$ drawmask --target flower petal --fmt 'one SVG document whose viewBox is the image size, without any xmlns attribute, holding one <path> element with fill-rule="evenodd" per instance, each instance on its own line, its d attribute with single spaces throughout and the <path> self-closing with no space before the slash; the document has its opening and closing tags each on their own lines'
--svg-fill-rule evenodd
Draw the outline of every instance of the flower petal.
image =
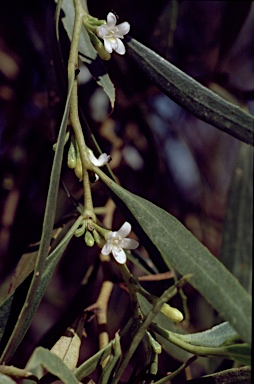
<svg viewBox="0 0 254 384">
<path fill-rule="evenodd" d="M 118 38 L 117 39 L 117 46 L 115 49 L 113 46 L 113 48 L 117 53 L 121 55 L 125 54 L 126 50 L 124 45 L 122 41 Z"/>
<path fill-rule="evenodd" d="M 117 26 L 118 31 L 117 35 L 119 34 L 118 38 L 119 37 L 121 37 L 127 34 L 128 32 L 129 34 L 130 28 L 130 24 L 128 22 L 124 22 L 118 25 Z"/>
<path fill-rule="evenodd" d="M 92 150 L 88 149 L 89 156 L 90 160 L 93 164 L 94 165 L 100 167 L 104 165 L 108 162 L 109 158 L 109 156 L 105 153 L 101 154 L 98 159 L 95 156 Z"/>
<path fill-rule="evenodd" d="M 108 25 L 104 24 L 100 26 L 97 29 L 97 34 L 100 38 L 104 39 L 107 32 L 108 27 L 106 26 Z"/>
<path fill-rule="evenodd" d="M 114 257 L 119 264 L 124 264 L 126 261 L 127 260 L 125 252 L 122 249 L 118 250 L 117 250 L 113 248 L 112 252 Z"/>
<path fill-rule="evenodd" d="M 109 255 L 111 251 L 112 248 L 110 243 L 108 242 L 106 242 L 103 247 L 101 251 L 102 254 L 105 255 Z"/>
<path fill-rule="evenodd" d="M 104 46 L 107 52 L 112 53 L 113 49 L 111 43 L 109 39 L 104 39 Z"/>
<path fill-rule="evenodd" d="M 109 14 L 108 12 L 107 19 L 107 23 L 108 27 L 112 27 L 116 25 L 116 17 L 111 11 Z"/>
<path fill-rule="evenodd" d="M 121 243 L 122 248 L 127 249 L 136 249 L 139 245 L 139 244 L 136 240 L 128 238 L 124 238 Z"/>
<path fill-rule="evenodd" d="M 129 234 L 131 230 L 131 224 L 129 222 L 125 222 L 121 227 L 116 233 L 116 235 L 120 236 L 122 239 L 129 235 Z"/>
</svg>

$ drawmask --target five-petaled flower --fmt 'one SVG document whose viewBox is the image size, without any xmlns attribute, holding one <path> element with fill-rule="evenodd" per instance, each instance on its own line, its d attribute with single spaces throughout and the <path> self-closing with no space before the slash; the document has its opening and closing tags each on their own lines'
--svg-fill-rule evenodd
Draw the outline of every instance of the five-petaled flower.
<svg viewBox="0 0 254 384">
<path fill-rule="evenodd" d="M 102 255 L 109 255 L 111 251 L 118 264 L 119 263 L 122 264 L 126 262 L 126 255 L 123 249 L 133 249 L 137 248 L 139 244 L 136 240 L 128 238 L 125 237 L 129 235 L 129 234 L 131 230 L 131 226 L 129 222 L 125 222 L 118 231 L 113 231 L 115 232 L 110 231 L 106 234 L 106 238 L 107 242 L 106 243 L 103 247 L 101 251 Z"/>
<path fill-rule="evenodd" d="M 125 34 L 126 35 L 129 31 L 130 29 L 130 25 L 128 22 L 124 22 L 116 26 L 116 17 L 111 11 L 107 16 L 107 22 L 97 28 L 97 32 L 98 36 L 104 40 L 104 44 L 106 51 L 110 53 L 114 50 L 119 54 L 121 55 L 125 54 L 125 47 L 122 41 L 121 40 Z"/>
</svg>

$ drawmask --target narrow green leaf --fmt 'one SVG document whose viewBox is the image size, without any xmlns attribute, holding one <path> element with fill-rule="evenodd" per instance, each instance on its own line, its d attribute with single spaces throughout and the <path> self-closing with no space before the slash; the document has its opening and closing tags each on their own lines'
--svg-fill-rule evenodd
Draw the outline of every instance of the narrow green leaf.
<svg viewBox="0 0 254 384">
<path fill-rule="evenodd" d="M 31 371 L 36 368 L 40 365 L 44 368 L 49 372 L 60 379 L 63 383 L 68 384 L 78 384 L 78 381 L 74 375 L 67 367 L 60 358 L 53 353 L 48 350 L 41 347 L 36 348 L 28 362 L 26 369 Z"/>
<path fill-rule="evenodd" d="M 46 265 L 41 279 L 40 284 L 32 301 L 29 307 L 29 312 L 28 310 L 27 315 L 22 324 L 22 327 L 19 328 L 19 332 L 15 336 L 14 342 L 12 344 L 12 348 L 8 354 L 11 357 L 16 350 L 18 346 L 22 340 L 30 325 L 34 315 L 43 297 L 50 279 L 52 276 L 58 262 L 67 246 L 72 238 L 74 233 L 79 226 L 83 219 L 81 215 L 76 221 L 62 240 L 54 250 L 48 257 L 46 261 Z M 9 296 L 1 306 L 0 312 L 1 314 L 6 306 L 7 308 L 11 305 L 13 298 L 14 293 Z M 3 353 L 2 361 L 5 361 L 5 354 Z"/>
<path fill-rule="evenodd" d="M 150 328 L 167 340 L 181 348 L 195 355 L 200 356 L 207 357 L 218 356 L 234 360 L 242 364 L 251 365 L 251 348 L 249 344 L 243 343 L 228 345 L 222 345 L 218 347 L 198 345 L 191 344 L 183 339 L 182 335 L 180 335 L 164 329 L 156 324 L 153 323 Z"/>
<path fill-rule="evenodd" d="M 211 347 L 218 347 L 228 339 L 230 338 L 234 338 L 238 336 L 237 332 L 230 326 L 228 322 L 224 322 L 209 329 L 205 331 L 200 332 L 191 334 L 187 334 L 179 335 L 179 338 L 193 345 L 197 345 Z"/>
<path fill-rule="evenodd" d="M 59 132 L 55 154 L 52 167 L 44 217 L 41 240 L 35 266 L 34 274 L 28 292 L 26 299 L 15 327 L 6 347 L 1 357 L 1 362 L 7 362 L 13 354 L 26 332 L 29 326 L 28 320 L 29 318 L 31 322 L 37 307 L 34 311 L 34 298 L 38 293 L 44 268 L 46 263 L 46 259 L 51 240 L 55 216 L 55 212 L 57 200 L 59 184 L 64 148 L 65 138 L 69 112 L 71 95 L 74 82 L 74 74 L 69 80 L 68 94 L 66 101 L 65 108 Z"/>
<path fill-rule="evenodd" d="M 254 117 L 246 113 L 240 108 L 226 101 L 199 83 L 179 69 L 151 50 L 134 39 L 132 37 L 127 43 L 129 53 L 141 68 L 154 82 L 161 90 L 173 100 L 185 109 L 200 119 L 235 137 L 244 142 L 254 145 Z"/>
<path fill-rule="evenodd" d="M 106 68 L 101 59 L 98 55 L 95 49 L 92 44 L 88 34 L 84 26 L 83 25 L 81 32 L 79 48 L 80 59 L 85 63 L 89 70 L 91 74 L 96 81 L 103 89 L 108 96 L 111 104 L 112 109 L 114 108 L 115 96 L 115 89 L 113 84 L 111 81 Z M 63 0 L 61 6 L 66 16 L 62 19 L 64 27 L 70 40 L 72 39 L 72 35 L 75 15 L 73 1 Z M 84 6 L 86 10 L 86 6 L 84 5 Z"/>
<path fill-rule="evenodd" d="M 189 281 L 218 312 L 224 320 L 228 321 L 231 325 L 240 335 L 243 340 L 251 344 L 251 297 L 239 283 L 235 277 L 229 272 L 221 262 L 217 259 L 176 219 L 167 212 L 146 200 L 129 192 L 115 183 L 107 177 L 104 173 L 99 171 L 98 175 L 115 194 L 121 199 L 159 251 L 165 262 L 169 268 L 173 267 L 182 275 L 193 274 Z"/>
<path fill-rule="evenodd" d="M 248 292 L 251 292 L 252 286 L 252 263 L 253 241 L 253 148 L 241 142 L 237 162 L 235 169 L 229 196 L 225 223 L 224 227 L 223 240 L 220 258 L 224 264 L 238 279 Z"/>
<path fill-rule="evenodd" d="M 75 372 L 75 377 L 79 380 L 81 380 L 91 374 L 101 362 L 105 360 L 110 354 L 113 344 L 116 340 L 114 338 L 109 344 L 87 360 L 82 364 L 79 366 Z"/>
</svg>

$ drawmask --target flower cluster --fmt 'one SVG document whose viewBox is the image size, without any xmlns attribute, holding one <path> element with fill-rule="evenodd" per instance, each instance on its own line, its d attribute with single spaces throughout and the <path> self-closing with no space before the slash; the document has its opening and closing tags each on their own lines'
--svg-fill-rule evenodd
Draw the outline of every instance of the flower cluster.
<svg viewBox="0 0 254 384">
<path fill-rule="evenodd" d="M 126 238 L 129 234 L 131 230 L 131 226 L 129 222 L 125 222 L 118 231 L 110 231 L 106 234 L 106 238 L 107 242 L 106 243 L 103 247 L 101 253 L 104 255 L 109 255 L 111 252 L 118 263 L 122 264 L 126 262 L 126 255 L 124 249 L 133 249 L 138 248 L 139 244 L 136 240 L 128 238 Z"/>
<path fill-rule="evenodd" d="M 111 11 L 107 16 L 107 22 L 97 28 L 97 35 L 101 38 L 103 39 L 105 48 L 107 52 L 112 53 L 113 49 L 114 50 L 119 54 L 121 55 L 125 54 L 125 47 L 121 39 L 128 33 L 130 29 L 130 25 L 128 22 L 124 22 L 118 25 L 116 25 L 116 17 Z"/>
</svg>

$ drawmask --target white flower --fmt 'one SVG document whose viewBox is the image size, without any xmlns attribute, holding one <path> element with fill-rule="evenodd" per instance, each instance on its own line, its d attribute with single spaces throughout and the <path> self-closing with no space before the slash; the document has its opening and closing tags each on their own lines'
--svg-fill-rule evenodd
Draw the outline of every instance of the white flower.
<svg viewBox="0 0 254 384">
<path fill-rule="evenodd" d="M 105 153 L 101 154 L 98 158 L 98 160 L 95 156 L 92 150 L 88 148 L 88 152 L 89 158 L 93 165 L 100 167 L 104 165 L 109 162 L 110 158 L 110 156 Z"/>
<path fill-rule="evenodd" d="M 126 255 L 123 249 L 133 249 L 137 248 L 139 244 L 136 240 L 128 238 L 125 237 L 129 235 L 129 234 L 131 230 L 131 226 L 129 222 L 125 222 L 118 231 L 113 232 L 111 231 L 107 233 L 106 238 L 107 242 L 106 243 L 103 247 L 101 251 L 102 255 L 109 255 L 111 251 L 112 252 L 114 257 L 118 263 L 122 264 L 126 262 Z"/>
<path fill-rule="evenodd" d="M 97 28 L 97 32 L 98 36 L 104 40 L 104 44 L 106 51 L 110 53 L 114 50 L 119 54 L 121 55 L 125 54 L 125 47 L 122 41 L 121 40 L 125 34 L 126 35 L 129 31 L 130 29 L 130 25 L 128 22 L 124 22 L 116 26 L 116 17 L 111 11 L 107 16 L 107 22 Z"/>
</svg>

